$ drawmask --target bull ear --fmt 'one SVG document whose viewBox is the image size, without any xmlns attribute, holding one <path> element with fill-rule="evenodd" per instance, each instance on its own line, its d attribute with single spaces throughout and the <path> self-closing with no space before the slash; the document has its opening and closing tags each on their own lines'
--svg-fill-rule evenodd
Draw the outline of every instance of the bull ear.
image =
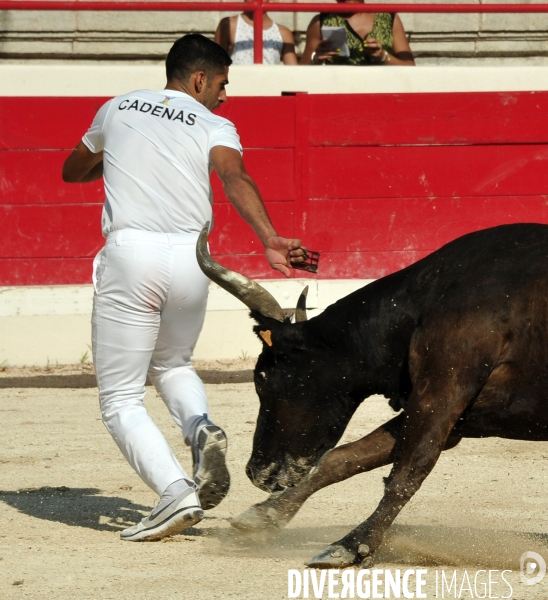
<svg viewBox="0 0 548 600">
<path fill-rule="evenodd" d="M 259 335 L 270 348 L 273 344 L 272 339 L 272 333 L 269 329 L 265 331 L 259 331 Z"/>
<path fill-rule="evenodd" d="M 251 317 L 258 323 L 252 328 L 255 333 L 261 340 L 265 346 L 272 347 L 274 343 L 273 338 L 279 329 L 285 329 L 284 325 L 276 320 L 265 316 L 255 311 L 251 311 Z"/>
<path fill-rule="evenodd" d="M 304 348 L 305 344 L 305 333 L 301 327 L 296 327 L 288 321 L 281 323 L 274 319 L 252 312 L 251 315 L 259 323 L 252 328 L 263 343 L 263 350 L 266 351 L 268 346 L 269 350 L 276 353 L 291 353 L 292 351 Z"/>
</svg>

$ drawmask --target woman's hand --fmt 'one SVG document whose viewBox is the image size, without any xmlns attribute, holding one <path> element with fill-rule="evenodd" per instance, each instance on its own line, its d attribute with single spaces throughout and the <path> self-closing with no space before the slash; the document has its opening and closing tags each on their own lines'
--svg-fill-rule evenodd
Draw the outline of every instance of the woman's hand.
<svg viewBox="0 0 548 600">
<path fill-rule="evenodd" d="M 326 61 L 338 55 L 340 50 L 334 47 L 332 42 L 327 39 L 322 39 L 318 44 L 315 51 L 313 55 L 312 62 L 314 64 L 321 64 Z"/>
<path fill-rule="evenodd" d="M 375 63 L 380 64 L 384 63 L 388 59 L 387 52 L 379 42 L 375 38 L 369 37 L 363 42 L 363 50 L 364 54 L 369 55 Z"/>
</svg>

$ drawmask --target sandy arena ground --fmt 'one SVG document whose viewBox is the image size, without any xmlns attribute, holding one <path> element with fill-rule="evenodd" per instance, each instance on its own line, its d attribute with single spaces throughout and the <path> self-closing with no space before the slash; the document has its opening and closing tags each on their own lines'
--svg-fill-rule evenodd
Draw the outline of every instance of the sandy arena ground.
<svg viewBox="0 0 548 600">
<path fill-rule="evenodd" d="M 270 539 L 263 535 L 247 537 L 232 529 L 228 520 L 267 496 L 249 483 L 243 470 L 250 453 L 258 405 L 252 383 L 207 385 L 214 420 L 228 431 L 232 489 L 226 500 L 193 529 L 160 543 L 130 543 L 119 541 L 119 530 L 143 517 L 154 505 L 157 498 L 131 471 L 101 423 L 95 389 L 0 389 L 2 440 L 0 448 L 0 598 L 67 599 L 181 599 L 212 600 L 228 598 L 264 600 L 288 598 L 288 569 L 304 569 L 304 562 L 370 514 L 382 496 L 382 479 L 390 469 L 377 470 L 321 491 L 310 499 L 287 529 Z M 546 496 L 548 444 L 495 440 L 465 440 L 458 448 L 444 454 L 432 474 L 396 522 L 379 556 L 381 569 L 427 568 L 427 598 L 436 598 L 436 570 L 452 576 L 455 569 L 460 589 L 465 569 L 472 583 L 478 569 L 499 570 L 492 574 L 491 598 L 548 599 L 548 578 L 533 587 L 520 584 L 519 561 L 522 551 L 533 550 L 548 558 L 548 516 Z M 344 441 L 359 438 L 392 415 L 383 398 L 373 397 L 363 404 L 347 430 Z M 146 404 L 184 464 L 191 473 L 190 455 L 161 400 L 149 389 Z M 482 597 L 484 588 L 478 587 L 478 594 L 462 591 L 461 598 Z M 513 592 L 500 578 L 500 570 L 511 569 L 506 575 Z M 454 591 L 443 596 L 455 598 Z"/>
</svg>

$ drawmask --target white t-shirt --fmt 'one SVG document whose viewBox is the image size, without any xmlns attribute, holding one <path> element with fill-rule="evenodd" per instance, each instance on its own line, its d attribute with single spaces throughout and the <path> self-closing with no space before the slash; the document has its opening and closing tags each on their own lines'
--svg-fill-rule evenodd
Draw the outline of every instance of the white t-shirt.
<svg viewBox="0 0 548 600">
<path fill-rule="evenodd" d="M 112 99 L 102 106 L 82 141 L 94 154 L 102 151 L 106 199 L 103 211 L 103 235 L 107 236 L 109 232 L 127 228 L 168 233 L 200 232 L 206 222 L 212 219 L 212 195 L 209 176 L 212 168 L 209 159 L 210 150 L 216 146 L 225 146 L 243 152 L 239 138 L 233 123 L 212 113 L 188 94 L 172 90 L 139 90 Z"/>
<path fill-rule="evenodd" d="M 241 15 L 238 14 L 234 45 L 231 55 L 234 65 L 252 65 L 254 62 L 254 52 L 253 48 L 254 32 L 254 27 L 246 23 Z M 272 25 L 269 29 L 263 29 L 263 64 L 277 65 L 281 64 L 281 57 L 284 43 L 281 33 L 277 24 L 274 21 Z"/>
</svg>

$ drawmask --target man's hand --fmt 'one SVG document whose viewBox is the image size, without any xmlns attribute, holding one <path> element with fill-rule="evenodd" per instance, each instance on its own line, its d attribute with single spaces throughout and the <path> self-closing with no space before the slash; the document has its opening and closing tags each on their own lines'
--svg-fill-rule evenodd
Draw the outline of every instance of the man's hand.
<svg viewBox="0 0 548 600">
<path fill-rule="evenodd" d="M 279 236 L 273 236 L 266 241 L 265 248 L 265 252 L 267 260 L 273 269 L 277 270 L 287 277 L 291 275 L 290 267 L 305 260 L 306 249 L 301 247 L 301 240 L 297 239 L 290 239 Z"/>
</svg>

